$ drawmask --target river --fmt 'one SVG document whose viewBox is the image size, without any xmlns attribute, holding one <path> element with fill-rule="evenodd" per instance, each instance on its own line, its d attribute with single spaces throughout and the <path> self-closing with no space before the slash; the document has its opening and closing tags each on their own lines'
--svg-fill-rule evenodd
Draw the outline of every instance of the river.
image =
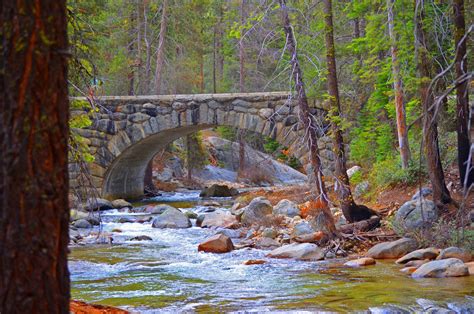
<svg viewBox="0 0 474 314">
<path fill-rule="evenodd" d="M 72 285 L 72 298 L 100 304 L 116 306 L 142 313 L 179 312 L 223 312 L 244 311 L 299 312 L 332 311 L 341 312 L 370 310 L 377 313 L 421 311 L 420 299 L 427 299 L 436 304 L 460 310 L 469 307 L 474 310 L 474 276 L 459 278 L 429 279 L 413 279 L 399 272 L 400 267 L 395 265 L 393 261 L 379 262 L 374 266 L 357 269 L 352 269 L 334 265 L 334 261 L 310 262 L 265 258 L 267 251 L 254 249 L 243 249 L 224 254 L 216 254 L 197 252 L 197 245 L 216 231 L 195 227 L 184 229 L 153 229 L 150 223 L 117 223 L 120 217 L 138 215 L 111 210 L 102 213 L 102 232 L 113 233 L 114 244 L 92 244 L 72 247 L 69 262 Z M 167 194 L 151 202 L 167 203 L 200 213 L 207 208 L 196 204 L 199 199 L 198 192 Z M 243 262 L 250 259 L 267 259 L 267 264 L 245 266 Z M 133 236 L 149 235 L 153 241 L 129 241 Z"/>
</svg>

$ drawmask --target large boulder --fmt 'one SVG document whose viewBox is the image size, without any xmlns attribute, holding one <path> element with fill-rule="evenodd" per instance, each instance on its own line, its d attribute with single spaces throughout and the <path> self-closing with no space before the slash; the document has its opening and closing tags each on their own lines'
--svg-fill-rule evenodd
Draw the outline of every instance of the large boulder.
<svg viewBox="0 0 474 314">
<path fill-rule="evenodd" d="M 242 224 L 249 226 L 253 224 L 260 224 L 266 219 L 268 215 L 272 214 L 273 208 L 271 204 L 266 198 L 262 197 L 257 197 L 252 200 L 249 205 L 243 208 L 242 213 L 241 220 Z"/>
<path fill-rule="evenodd" d="M 233 228 L 237 226 L 238 224 L 236 217 L 229 212 L 227 211 L 218 210 L 218 211 L 213 212 L 206 214 L 203 215 L 204 217 L 200 223 L 200 227 L 205 228 L 219 227 L 228 228 Z"/>
<path fill-rule="evenodd" d="M 270 252 L 267 256 L 275 258 L 292 258 L 302 260 L 320 260 L 324 259 L 324 254 L 323 250 L 316 245 L 311 243 L 294 243 L 292 244 L 285 245 Z"/>
<path fill-rule="evenodd" d="M 204 188 L 200 193 L 200 197 L 229 197 L 234 196 L 238 194 L 238 192 L 235 188 L 231 188 L 226 185 L 216 184 L 214 184 L 209 187 Z"/>
<path fill-rule="evenodd" d="M 412 200 L 416 200 L 421 198 L 419 197 L 423 198 L 432 194 L 433 193 L 432 189 L 427 187 L 424 187 L 419 190 L 413 195 Z"/>
<path fill-rule="evenodd" d="M 243 230 L 236 229 L 218 228 L 216 230 L 216 234 L 222 234 L 230 238 L 240 238 L 243 236 L 242 231 Z"/>
<path fill-rule="evenodd" d="M 347 170 L 347 174 L 349 179 L 355 174 L 361 170 L 361 167 L 356 165 L 348 169 Z"/>
<path fill-rule="evenodd" d="M 398 264 L 405 264 L 411 261 L 416 260 L 431 260 L 436 259 L 440 252 L 440 250 L 435 248 L 425 248 L 427 249 L 422 249 L 416 250 L 405 255 L 400 258 L 395 262 Z"/>
<path fill-rule="evenodd" d="M 232 241 L 230 238 L 222 234 L 216 234 L 198 245 L 198 251 L 208 252 L 213 253 L 226 253 L 232 251 L 234 248 Z"/>
<path fill-rule="evenodd" d="M 300 216 L 301 212 L 299 208 L 295 203 L 291 201 L 286 199 L 281 199 L 273 209 L 273 214 L 278 215 L 282 215 L 290 217 Z"/>
<path fill-rule="evenodd" d="M 449 247 L 447 248 L 442 250 L 437 258 L 438 260 L 450 258 L 457 258 L 461 260 L 466 263 L 471 261 L 472 256 L 471 256 L 470 252 L 467 251 L 463 249 L 456 247 Z"/>
<path fill-rule="evenodd" d="M 85 205 L 85 210 L 88 211 L 106 210 L 114 208 L 111 202 L 105 199 L 99 198 L 90 198 L 92 199 L 88 199 Z"/>
<path fill-rule="evenodd" d="M 174 229 L 183 228 L 188 228 L 192 226 L 190 219 L 183 213 L 177 209 L 173 208 L 169 208 L 163 213 L 157 217 L 152 221 L 152 227 L 157 228 L 176 228 Z"/>
<path fill-rule="evenodd" d="M 117 209 L 126 208 L 131 208 L 133 207 L 131 203 L 128 202 L 123 199 L 117 199 L 111 202 L 112 207 Z"/>
<path fill-rule="evenodd" d="M 415 230 L 424 227 L 429 226 L 438 219 L 438 211 L 433 201 L 422 198 L 410 201 L 409 201 L 402 205 L 398 210 L 395 216 L 395 221 L 397 225 L 408 230 Z"/>
<path fill-rule="evenodd" d="M 395 241 L 390 242 L 386 242 L 380 243 L 374 246 L 367 252 L 367 256 L 377 259 L 393 259 L 401 257 L 417 248 L 417 244 L 415 240 L 408 238 L 402 238 Z"/>
<path fill-rule="evenodd" d="M 460 259 L 454 258 L 447 258 L 449 259 L 438 260 L 432 261 L 422 265 L 414 272 L 412 274 L 412 278 L 434 277 L 438 278 L 443 277 L 453 277 L 468 276 L 469 272 L 468 268 Z"/>
</svg>

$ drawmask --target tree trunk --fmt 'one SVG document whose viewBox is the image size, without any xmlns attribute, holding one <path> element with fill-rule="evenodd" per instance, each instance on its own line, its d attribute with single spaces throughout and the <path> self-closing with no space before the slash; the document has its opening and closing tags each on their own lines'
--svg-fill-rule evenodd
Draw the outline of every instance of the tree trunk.
<svg viewBox="0 0 474 314">
<path fill-rule="evenodd" d="M 67 36 L 66 0 L 44 0 L 35 2 L 17 1 L 0 1 L 1 41 L 2 60 L 0 67 L 0 284 L 0 313 L 69 313 L 69 275 L 67 264 L 69 216 L 68 195 L 68 122 L 69 116 L 67 74 L 68 41 Z"/>
<path fill-rule="evenodd" d="M 130 12 L 129 34 L 129 38 L 130 42 L 128 44 L 128 55 L 129 69 L 128 78 L 129 82 L 128 95 L 135 95 L 135 73 L 136 61 L 135 63 L 136 58 L 134 46 L 134 27 L 136 19 L 135 18 L 135 13 L 133 9 L 131 9 Z"/>
<path fill-rule="evenodd" d="M 417 69 L 420 82 L 420 99 L 422 104 L 423 118 L 423 135 L 424 147 L 429 177 L 432 185 L 433 193 L 433 199 L 438 206 L 451 202 L 451 197 L 445 183 L 444 175 L 439 152 L 437 124 L 434 114 L 436 108 L 430 108 L 434 102 L 432 91 L 428 90 L 431 79 L 431 63 L 428 56 L 424 26 L 424 9 L 422 4 L 419 14 L 416 18 L 416 37 L 418 49 L 418 54 Z"/>
<path fill-rule="evenodd" d="M 141 5 L 142 0 L 137 0 L 136 12 L 137 20 L 137 53 L 136 57 L 137 69 L 137 94 L 140 95 L 143 93 L 142 86 L 143 77 L 142 52 L 142 33 L 141 18 L 141 14 L 142 8 L 141 10 L 142 3 Z"/>
<path fill-rule="evenodd" d="M 461 183 L 465 188 L 467 190 L 474 182 L 474 170 L 468 173 L 469 165 L 468 165 L 470 150 L 470 146 L 468 124 L 469 111 L 468 90 L 468 80 L 456 86 L 456 97 L 457 105 L 456 109 L 457 125 L 458 159 L 458 164 Z M 454 32 L 455 47 L 457 51 L 455 58 L 455 65 L 456 77 L 458 78 L 467 72 L 468 61 L 467 58 L 467 40 L 460 42 L 465 33 L 464 0 L 453 0 Z"/>
<path fill-rule="evenodd" d="M 150 93 L 152 89 L 151 88 L 150 80 L 151 74 L 151 43 L 149 38 L 148 37 L 148 18 L 147 14 L 148 4 L 148 0 L 144 0 L 143 3 L 143 24 L 144 34 L 143 38 L 145 42 L 145 77 L 144 81 L 142 85 L 146 94 Z"/>
<path fill-rule="evenodd" d="M 244 140 L 245 131 L 241 129 L 240 128 L 238 132 L 239 150 L 239 167 L 238 171 L 239 177 L 243 175 L 244 174 L 245 166 L 245 138 Z"/>
<path fill-rule="evenodd" d="M 217 85 L 216 89 L 220 91 L 220 87 L 222 83 L 223 79 L 224 71 L 224 65 L 223 42 L 223 25 L 222 21 L 223 17 L 223 4 L 219 2 L 219 7 L 218 14 L 219 14 L 217 27 L 216 48 L 216 70 L 217 82 L 219 82 Z"/>
<path fill-rule="evenodd" d="M 243 30 L 240 35 L 239 46 L 239 88 L 240 92 L 244 92 L 245 90 L 245 55 L 243 39 Z M 241 26 L 242 28 L 245 22 L 245 4 L 246 0 L 241 0 L 240 10 Z"/>
<path fill-rule="evenodd" d="M 331 126 L 333 149 L 335 156 L 335 174 L 337 190 L 341 208 L 346 219 L 350 222 L 366 219 L 370 217 L 370 212 L 360 213 L 367 208 L 364 206 L 359 206 L 355 204 L 350 188 L 349 178 L 347 174 L 346 161 L 342 132 L 338 124 L 341 119 L 341 110 L 338 86 L 336 62 L 335 57 L 335 49 L 333 33 L 332 4 L 332 0 L 324 0 L 325 32 L 326 55 L 327 59 L 328 75 L 327 79 L 328 83 L 328 91 L 331 111 L 332 115 L 330 118 L 331 122 Z"/>
<path fill-rule="evenodd" d="M 160 29 L 159 40 L 157 51 L 156 63 L 155 74 L 155 92 L 158 96 L 161 92 L 162 74 L 163 70 L 164 60 L 164 51 L 165 39 L 167 31 L 167 0 L 163 0 L 162 7 L 162 13 Z"/>
<path fill-rule="evenodd" d="M 402 166 L 404 169 L 408 169 L 410 158 L 410 152 L 408 140 L 408 132 L 406 122 L 406 110 L 403 101 L 402 78 L 400 72 L 400 67 L 397 54 L 396 36 L 394 32 L 394 23 L 393 8 L 396 0 L 387 0 L 388 23 L 389 35 L 391 43 L 392 74 L 394 83 L 395 97 L 395 103 L 397 127 L 397 132 Z"/>
<path fill-rule="evenodd" d="M 288 10 L 285 0 L 279 0 L 282 14 L 283 25 L 286 36 L 287 49 L 291 57 L 292 74 L 295 85 L 297 96 L 299 111 L 299 118 L 307 134 L 307 142 L 310 155 L 310 162 L 312 169 L 312 185 L 313 193 L 317 202 L 322 205 L 320 209 L 318 220 L 324 224 L 330 236 L 336 235 L 337 233 L 333 217 L 329 209 L 329 202 L 322 173 L 316 130 L 317 126 L 311 116 L 306 94 L 305 87 L 302 77 L 302 72 L 299 64 L 296 46 L 296 41 L 294 37 L 293 29 L 289 19 Z"/>
<path fill-rule="evenodd" d="M 156 189 L 154 184 L 153 181 L 153 160 L 154 159 L 150 160 L 145 171 L 144 182 L 144 191 L 145 195 L 151 195 L 156 193 Z"/>
</svg>

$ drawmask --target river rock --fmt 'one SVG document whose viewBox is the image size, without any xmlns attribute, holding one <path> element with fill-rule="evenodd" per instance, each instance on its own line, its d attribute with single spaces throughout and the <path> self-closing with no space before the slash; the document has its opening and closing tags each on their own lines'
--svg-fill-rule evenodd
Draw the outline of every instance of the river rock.
<svg viewBox="0 0 474 314">
<path fill-rule="evenodd" d="M 380 243 L 374 246 L 367 252 L 367 256 L 377 259 L 393 259 L 398 258 L 416 249 L 417 248 L 417 244 L 415 240 L 408 238 L 402 238 L 396 241 L 386 242 Z"/>
<path fill-rule="evenodd" d="M 178 210 L 174 207 L 166 204 L 157 204 L 159 205 L 151 206 L 147 206 L 144 210 L 144 212 L 152 214 L 156 214 L 160 215 L 164 213 L 167 210 Z"/>
<path fill-rule="evenodd" d="M 355 174 L 361 170 L 361 167 L 356 165 L 352 167 L 347 170 L 347 174 L 349 179 Z"/>
<path fill-rule="evenodd" d="M 412 278 L 437 277 L 435 278 L 446 277 L 453 277 L 468 276 L 469 272 L 468 268 L 460 259 L 454 258 L 447 258 L 449 259 L 438 260 L 432 261 L 422 265 L 412 274 Z"/>
<path fill-rule="evenodd" d="M 260 224 L 266 219 L 268 215 L 272 214 L 273 208 L 271 204 L 266 198 L 262 197 L 257 197 L 252 200 L 249 205 L 243 208 L 243 212 L 241 218 L 241 222 L 245 225 Z"/>
<path fill-rule="evenodd" d="M 299 208 L 295 203 L 291 201 L 286 199 L 281 199 L 273 209 L 273 214 L 276 215 L 283 215 L 289 217 L 293 217 L 298 216 L 302 213 L 301 212 Z"/>
<path fill-rule="evenodd" d="M 219 210 L 211 213 L 205 214 L 201 222 L 200 223 L 200 227 L 205 228 L 219 227 L 228 228 L 235 228 L 238 224 L 236 217 L 229 212 L 227 211 L 223 211 Z"/>
<path fill-rule="evenodd" d="M 137 236 L 130 239 L 129 241 L 152 241 L 152 238 L 146 235 L 139 235 L 141 236 Z"/>
<path fill-rule="evenodd" d="M 234 196 L 238 194 L 238 192 L 235 188 L 231 188 L 226 185 L 216 184 L 214 184 L 209 187 L 204 188 L 200 193 L 200 197 L 229 197 Z"/>
<path fill-rule="evenodd" d="M 422 187 L 421 190 L 417 190 L 417 192 L 413 195 L 412 200 L 416 200 L 420 198 L 420 195 L 423 198 L 427 196 L 432 195 L 433 192 L 431 188 L 426 187 Z"/>
<path fill-rule="evenodd" d="M 407 266 L 405 267 L 401 269 L 400 268 L 400 272 L 402 272 L 406 274 L 411 274 L 416 271 L 416 269 L 419 267 L 411 266 Z"/>
<path fill-rule="evenodd" d="M 427 260 L 412 260 L 408 262 L 403 266 L 407 267 L 413 267 L 417 268 L 426 263 L 430 261 L 431 260 L 425 259 Z"/>
<path fill-rule="evenodd" d="M 256 241 L 255 246 L 256 248 L 261 249 L 273 249 L 277 247 L 280 247 L 280 243 L 274 239 L 266 237 L 263 237 Z"/>
<path fill-rule="evenodd" d="M 414 230 L 418 229 L 422 227 L 429 226 L 438 219 L 438 212 L 437 208 L 433 202 L 424 198 L 420 199 L 409 201 L 402 205 L 398 210 L 395 216 L 395 221 L 397 225 L 410 230 Z M 423 210 L 423 216 L 421 215 Z"/>
<path fill-rule="evenodd" d="M 106 210 L 114 208 L 111 202 L 105 199 L 99 198 L 95 198 L 97 199 L 90 198 L 92 199 L 88 199 L 85 206 L 85 210 L 88 211 Z"/>
<path fill-rule="evenodd" d="M 222 234 L 230 238 L 240 238 L 242 237 L 242 233 L 241 230 L 235 229 L 220 228 L 216 229 L 216 234 Z"/>
<path fill-rule="evenodd" d="M 262 237 L 266 238 L 270 238 L 273 239 L 277 237 L 278 233 L 274 228 L 265 228 L 262 233 Z"/>
<path fill-rule="evenodd" d="M 400 258 L 395 262 L 398 264 L 405 264 L 410 261 L 415 260 L 424 260 L 426 259 L 431 260 L 436 259 L 440 252 L 440 250 L 436 248 L 425 248 L 427 249 L 422 249 L 416 250 L 405 255 Z"/>
<path fill-rule="evenodd" d="M 316 245 L 311 243 L 294 243 L 292 244 L 285 245 L 270 252 L 267 256 L 275 258 L 291 258 L 303 260 L 320 260 L 324 259 L 324 254 L 323 250 Z"/>
<path fill-rule="evenodd" d="M 367 257 L 363 257 L 365 258 L 361 258 L 354 260 L 348 261 L 345 263 L 344 264 L 345 266 L 354 267 L 360 267 L 364 266 L 375 265 L 376 263 L 376 262 L 373 258 Z"/>
<path fill-rule="evenodd" d="M 133 207 L 131 203 L 128 202 L 123 199 L 117 199 L 111 202 L 112 207 L 117 209 L 126 208 L 131 208 Z"/>
<path fill-rule="evenodd" d="M 255 265 L 264 264 L 267 262 L 264 260 L 247 260 L 242 264 L 247 265 Z"/>
<path fill-rule="evenodd" d="M 118 221 L 118 223 L 134 223 L 137 221 L 133 218 L 129 217 L 120 217 Z"/>
<path fill-rule="evenodd" d="M 315 231 L 310 224 L 306 221 L 303 220 L 299 222 L 294 226 L 292 231 L 291 234 L 293 238 L 299 237 L 303 235 L 316 233 L 315 232 Z"/>
<path fill-rule="evenodd" d="M 232 251 L 234 248 L 232 241 L 230 238 L 224 235 L 220 234 L 217 234 L 205 240 L 204 242 L 200 243 L 198 247 L 198 251 L 208 252 L 213 253 L 226 253 Z"/>
<path fill-rule="evenodd" d="M 180 211 L 174 208 L 170 208 L 157 217 L 152 221 L 152 227 L 157 228 L 188 228 L 192 226 L 190 219 Z"/>
<path fill-rule="evenodd" d="M 75 209 L 71 209 L 70 212 L 70 221 L 72 222 L 81 219 L 88 219 L 86 218 L 90 215 L 89 214 L 88 212 L 80 211 Z"/>
<path fill-rule="evenodd" d="M 468 262 L 470 263 L 465 263 L 465 264 L 468 269 L 470 275 L 474 275 L 474 262 Z"/>
<path fill-rule="evenodd" d="M 449 247 L 447 248 L 442 250 L 437 258 L 438 260 L 449 258 L 457 258 L 461 260 L 466 263 L 466 262 L 470 262 L 472 257 L 470 253 L 467 251 L 457 247 Z"/>
<path fill-rule="evenodd" d="M 85 219 L 78 219 L 73 223 L 74 227 L 83 229 L 87 229 L 92 228 L 92 224 L 87 220 Z"/>
<path fill-rule="evenodd" d="M 370 183 L 367 181 L 363 181 L 356 185 L 354 189 L 354 196 L 357 197 L 357 198 L 362 196 L 367 193 L 370 187 Z"/>
<path fill-rule="evenodd" d="M 196 213 L 192 211 L 189 210 L 184 213 L 189 219 L 197 219 L 198 216 L 197 213 Z"/>
</svg>

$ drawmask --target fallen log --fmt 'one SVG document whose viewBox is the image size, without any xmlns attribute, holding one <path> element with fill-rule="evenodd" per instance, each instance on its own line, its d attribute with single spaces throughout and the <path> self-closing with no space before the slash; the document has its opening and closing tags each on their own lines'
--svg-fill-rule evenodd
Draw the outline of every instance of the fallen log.
<svg viewBox="0 0 474 314">
<path fill-rule="evenodd" d="M 373 217 L 366 220 L 361 221 L 349 224 L 342 225 L 338 227 L 338 231 L 342 233 L 348 234 L 358 232 L 362 232 L 369 231 L 376 228 L 380 226 L 380 218 L 378 217 Z"/>
</svg>

